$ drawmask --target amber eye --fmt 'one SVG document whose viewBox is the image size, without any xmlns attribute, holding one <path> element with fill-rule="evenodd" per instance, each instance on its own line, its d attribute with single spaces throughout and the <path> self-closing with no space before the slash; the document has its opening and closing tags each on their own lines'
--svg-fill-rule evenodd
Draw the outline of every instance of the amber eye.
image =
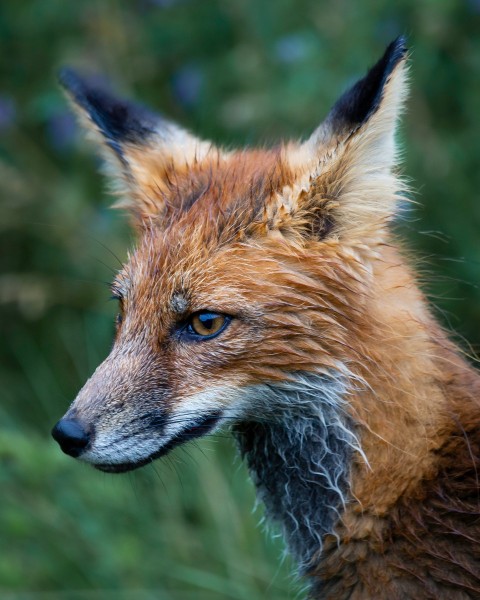
<svg viewBox="0 0 480 600">
<path fill-rule="evenodd" d="M 205 311 L 194 314 L 190 319 L 187 326 L 186 331 L 189 335 L 198 339 L 206 339 L 214 337 L 223 331 L 230 321 L 230 317 L 216 313 Z"/>
</svg>

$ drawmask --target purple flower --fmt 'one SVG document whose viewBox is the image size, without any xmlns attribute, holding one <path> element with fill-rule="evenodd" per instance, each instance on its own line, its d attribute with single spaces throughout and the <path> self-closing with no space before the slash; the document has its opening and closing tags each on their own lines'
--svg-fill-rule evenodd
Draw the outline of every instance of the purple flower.
<svg viewBox="0 0 480 600">
<path fill-rule="evenodd" d="M 479 12 L 480 14 L 480 0 L 467 0 L 467 5 L 471 10 L 473 12 L 478 14 Z"/>
<path fill-rule="evenodd" d="M 16 108 L 15 103 L 12 97 L 5 95 L 0 95 L 0 132 L 5 131 L 10 128 L 13 124 L 15 120 L 16 114 Z"/>
<path fill-rule="evenodd" d="M 138 0 L 138 6 L 142 11 L 147 10 L 153 8 L 167 9 L 179 4 L 184 0 Z"/>
<path fill-rule="evenodd" d="M 47 122 L 47 135 L 51 146 L 58 152 L 62 152 L 71 148 L 75 139 L 77 128 L 75 118 L 69 111 L 60 111 L 53 114 Z"/>
<path fill-rule="evenodd" d="M 275 55 L 278 60 L 283 63 L 289 64 L 297 62 L 305 58 L 308 53 L 308 43 L 304 36 L 300 34 L 292 34 L 280 38 L 276 43 L 274 49 Z"/>
<path fill-rule="evenodd" d="M 196 65 L 192 64 L 188 64 L 181 68 L 174 74 L 172 82 L 173 92 L 179 102 L 186 107 L 190 107 L 196 104 L 200 95 L 203 82 L 203 74 L 200 68 Z"/>
</svg>

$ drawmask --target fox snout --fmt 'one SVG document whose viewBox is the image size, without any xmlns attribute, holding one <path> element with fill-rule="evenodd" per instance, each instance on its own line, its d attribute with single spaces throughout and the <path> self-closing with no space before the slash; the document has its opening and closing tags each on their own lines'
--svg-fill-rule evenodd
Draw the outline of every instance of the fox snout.
<svg viewBox="0 0 480 600">
<path fill-rule="evenodd" d="M 90 442 L 91 434 L 81 422 L 72 418 L 61 418 L 56 424 L 52 430 L 52 436 L 59 444 L 63 452 L 75 458 L 79 457 L 86 448 Z"/>
<path fill-rule="evenodd" d="M 120 347 L 113 350 L 112 354 L 103 362 L 82 389 L 68 411 L 53 428 L 52 435 L 65 454 L 86 462 L 103 471 L 112 472 L 123 472 L 138 468 L 167 453 L 177 446 L 195 438 L 205 435 L 221 424 L 226 411 L 219 399 L 222 395 L 221 391 L 208 398 L 201 394 L 192 394 L 182 401 L 169 387 L 166 374 L 162 372 L 160 361 L 155 362 L 151 355 L 144 351 L 135 357 Z"/>
</svg>

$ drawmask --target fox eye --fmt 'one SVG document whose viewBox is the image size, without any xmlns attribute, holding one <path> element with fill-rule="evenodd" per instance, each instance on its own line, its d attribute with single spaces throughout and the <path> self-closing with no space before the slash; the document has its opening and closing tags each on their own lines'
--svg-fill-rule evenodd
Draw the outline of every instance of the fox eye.
<svg viewBox="0 0 480 600">
<path fill-rule="evenodd" d="M 191 337 L 199 339 L 209 339 L 215 337 L 223 331 L 229 323 L 231 319 L 228 316 L 208 311 L 202 311 L 190 317 L 186 329 L 186 333 L 190 335 Z"/>
</svg>

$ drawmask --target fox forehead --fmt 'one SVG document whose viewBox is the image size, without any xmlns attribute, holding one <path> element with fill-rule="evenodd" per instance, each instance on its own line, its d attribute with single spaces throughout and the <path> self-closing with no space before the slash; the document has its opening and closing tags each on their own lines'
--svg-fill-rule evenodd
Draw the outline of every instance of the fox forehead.
<svg viewBox="0 0 480 600">
<path fill-rule="evenodd" d="M 187 164 L 180 160 L 164 162 L 161 156 L 147 153 L 143 162 L 143 189 L 147 190 L 150 200 L 158 205 L 158 219 L 154 219 L 152 224 L 165 230 L 182 231 L 204 224 L 202 231 L 205 242 L 213 235 L 220 241 L 220 234 L 227 227 L 242 226 L 260 214 L 265 202 L 274 194 L 280 192 L 284 186 L 291 182 L 293 176 L 282 146 L 271 149 L 256 149 L 233 152 L 224 152 L 213 148 L 201 159 L 197 159 Z"/>
<path fill-rule="evenodd" d="M 202 290 L 211 295 L 221 286 L 222 273 L 228 269 L 230 283 L 234 264 L 232 248 L 243 241 L 254 231 L 251 225 L 265 223 L 265 206 L 271 197 L 282 192 L 291 180 L 291 174 L 280 149 L 243 151 L 223 157 L 217 153 L 184 169 L 178 169 L 172 164 L 167 176 L 163 172 L 162 179 L 168 186 L 156 186 L 156 194 L 151 197 L 164 207 L 162 214 L 145 224 L 137 249 L 117 276 L 112 286 L 113 295 L 123 300 L 128 298 L 141 283 L 149 280 L 152 293 L 163 300 L 168 296 L 169 308 L 178 313 L 185 313 L 191 300 L 191 282 L 197 274 L 197 294 Z M 153 166 L 150 175 L 154 188 L 156 172 Z"/>
</svg>

